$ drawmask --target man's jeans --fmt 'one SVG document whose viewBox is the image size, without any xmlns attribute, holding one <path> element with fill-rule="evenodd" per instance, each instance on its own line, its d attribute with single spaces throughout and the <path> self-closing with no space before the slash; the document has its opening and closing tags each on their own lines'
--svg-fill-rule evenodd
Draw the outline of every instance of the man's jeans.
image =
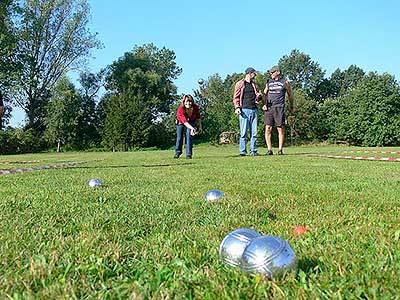
<svg viewBox="0 0 400 300">
<path fill-rule="evenodd" d="M 240 154 L 246 154 L 247 152 L 246 148 L 247 138 L 247 133 L 250 129 L 250 153 L 256 153 L 258 149 L 257 148 L 257 131 L 258 113 L 258 109 L 243 109 L 239 117 L 240 125 L 240 142 L 239 146 Z"/>
<path fill-rule="evenodd" d="M 183 139 L 184 131 L 186 134 L 186 156 L 192 156 L 193 140 L 193 136 L 189 133 L 192 131 L 183 124 L 181 124 L 183 123 L 177 124 L 177 133 L 176 144 L 175 153 L 178 155 L 182 155 Z M 196 121 L 190 121 L 189 123 L 194 127 L 195 127 L 196 123 Z"/>
</svg>

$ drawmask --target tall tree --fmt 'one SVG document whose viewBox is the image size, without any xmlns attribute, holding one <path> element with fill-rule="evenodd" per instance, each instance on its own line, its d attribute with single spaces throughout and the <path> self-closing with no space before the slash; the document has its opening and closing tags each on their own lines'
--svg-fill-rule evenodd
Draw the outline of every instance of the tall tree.
<svg viewBox="0 0 400 300">
<path fill-rule="evenodd" d="M 80 95 L 80 100 L 79 107 L 76 108 L 79 112 L 76 138 L 73 143 L 75 149 L 85 149 L 99 145 L 101 141 L 98 128 L 99 124 L 99 118 L 96 102 L 99 91 L 104 85 L 105 68 L 97 73 L 93 73 L 86 71 L 81 73 L 79 80 L 81 87 L 79 91 Z"/>
<path fill-rule="evenodd" d="M 17 39 L 15 35 L 15 29 L 12 20 L 12 16 L 16 14 L 18 10 L 18 8 L 12 0 L 2 0 L 0 3 L 0 91 L 3 93 L 3 102 L 9 102 L 9 98 L 10 91 L 14 86 L 20 75 L 18 71 L 20 70 L 18 63 L 15 60 Z M 3 119 L 3 124 L 6 124 L 11 115 L 11 106 L 6 105 L 6 113 Z"/>
<path fill-rule="evenodd" d="M 312 95 L 318 86 L 322 81 L 324 77 L 325 71 L 322 70 L 317 62 L 311 60 L 310 56 L 306 54 L 301 52 L 297 49 L 295 49 L 288 55 L 284 55 L 279 61 L 279 65 L 285 77 L 289 79 L 293 88 L 296 89 L 302 89 L 306 91 L 308 95 Z"/>
<path fill-rule="evenodd" d="M 111 147 L 117 147 L 124 150 L 135 147 L 141 147 L 148 146 L 149 138 L 149 132 L 154 124 L 159 123 L 159 120 L 169 113 L 170 106 L 176 97 L 176 88 L 172 81 L 179 76 L 182 70 L 176 65 L 174 52 L 165 48 L 159 49 L 152 44 L 148 44 L 141 46 L 137 46 L 111 65 L 109 69 L 109 73 L 106 79 L 107 84 L 106 87 L 113 95 L 107 102 L 107 118 L 105 124 L 105 144 Z"/>
<path fill-rule="evenodd" d="M 360 68 L 355 65 L 351 65 L 347 70 L 342 71 L 338 68 L 331 74 L 330 81 L 333 87 L 333 92 L 334 92 L 332 96 L 335 97 L 342 96 L 348 94 L 360 81 L 365 75 L 365 72 Z"/>
<path fill-rule="evenodd" d="M 14 98 L 15 102 L 26 111 L 28 123 L 27 127 L 40 131 L 44 130 L 43 121 L 46 106 L 50 97 L 49 92 L 61 77 L 73 68 L 78 67 L 84 62 L 91 49 L 100 47 L 100 43 L 96 38 L 96 34 L 92 34 L 88 29 L 89 7 L 86 0 L 22 0 L 21 5 L 21 13 L 18 17 L 17 35 L 18 39 L 18 52 L 15 58 L 22 67 L 22 75 L 19 82 L 20 92 Z"/>
<path fill-rule="evenodd" d="M 231 86 L 233 83 L 226 84 L 218 74 L 214 74 L 208 79 L 196 94 L 197 101 L 200 105 L 202 109 L 203 118 L 204 138 L 208 140 L 218 141 L 219 136 L 222 132 L 231 130 L 233 126 L 237 130 L 237 127 L 235 121 L 237 118 L 234 113 L 232 99 L 233 92 L 231 90 Z M 235 122 L 234 126 L 231 125 Z"/>
<path fill-rule="evenodd" d="M 79 116 L 79 112 L 78 108 L 80 104 L 80 97 L 78 92 L 74 86 L 67 77 L 62 77 L 54 88 L 52 97 L 46 108 L 49 114 L 45 118 L 45 124 L 47 128 L 45 132 L 45 135 L 48 141 L 52 143 L 57 143 L 57 152 L 59 152 L 62 145 L 71 144 L 76 139 L 76 135 Z"/>
</svg>

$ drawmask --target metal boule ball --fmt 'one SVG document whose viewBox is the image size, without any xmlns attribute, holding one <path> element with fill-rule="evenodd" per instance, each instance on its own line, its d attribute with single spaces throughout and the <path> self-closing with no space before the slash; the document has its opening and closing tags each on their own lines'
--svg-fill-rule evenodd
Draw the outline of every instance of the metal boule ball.
<svg viewBox="0 0 400 300">
<path fill-rule="evenodd" d="M 208 201 L 214 201 L 225 197 L 224 193 L 221 191 L 216 189 L 208 191 L 205 195 L 205 199 Z"/>
<path fill-rule="evenodd" d="M 205 82 L 204 81 L 201 77 L 199 80 L 198 78 L 198 84 L 201 85 Z"/>
<path fill-rule="evenodd" d="M 89 186 L 92 187 L 101 187 L 103 184 L 101 180 L 96 178 L 92 179 L 89 182 Z"/>
<path fill-rule="evenodd" d="M 281 238 L 273 236 L 262 236 L 254 239 L 247 245 L 243 253 L 240 268 L 245 271 L 265 274 L 268 278 L 274 277 L 276 278 L 285 273 L 297 269 L 298 260 L 296 254 L 287 241 Z"/>
<path fill-rule="evenodd" d="M 229 233 L 223 240 L 220 245 L 219 251 L 219 255 L 222 262 L 233 267 L 240 266 L 241 262 L 242 255 L 247 245 L 255 238 L 263 236 L 255 230 L 245 228 L 241 228 L 236 230 Z"/>
</svg>

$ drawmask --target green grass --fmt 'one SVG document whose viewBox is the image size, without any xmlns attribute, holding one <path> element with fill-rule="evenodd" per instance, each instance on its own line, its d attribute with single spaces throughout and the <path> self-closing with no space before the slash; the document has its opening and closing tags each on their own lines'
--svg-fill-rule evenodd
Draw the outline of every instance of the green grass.
<svg viewBox="0 0 400 300">
<path fill-rule="evenodd" d="M 239 157 L 237 146 L 195 146 L 193 160 L 172 159 L 173 151 L 151 151 L 124 153 L 78 153 L 1 156 L 0 161 L 42 160 L 40 164 L 0 165 L 0 169 L 55 164 L 66 161 L 105 159 L 71 168 L 25 172 L 20 174 L 0 175 L 0 298 L 31 299 L 266 299 L 400 299 L 400 162 L 359 161 L 317 158 L 295 155 L 301 153 L 342 154 L 348 151 L 360 149 L 338 146 L 291 147 L 285 149 L 287 156 Z M 226 234 L 241 227 L 253 228 L 266 235 L 275 235 L 287 239 L 299 257 L 299 271 L 273 280 L 259 275 L 255 276 L 223 265 L 218 256 L 219 245 Z M 204 201 L 204 194 L 211 189 L 221 189 L 228 199 L 211 203 Z M 301 238 L 293 237 L 292 232 L 297 225 L 306 225 L 311 231 Z M 92 189 L 86 183 L 95 176 L 104 182 L 104 188 Z M 383 150 L 400 151 L 398 147 Z M 364 154 L 370 156 L 385 156 L 377 154 Z"/>
</svg>

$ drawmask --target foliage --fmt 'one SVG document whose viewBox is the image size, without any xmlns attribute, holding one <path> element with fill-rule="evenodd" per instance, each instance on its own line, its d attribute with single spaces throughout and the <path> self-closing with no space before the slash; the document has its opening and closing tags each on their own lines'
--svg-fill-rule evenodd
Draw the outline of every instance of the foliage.
<svg viewBox="0 0 400 300">
<path fill-rule="evenodd" d="M 32 129 L 25 130 L 21 128 L 13 128 L 9 127 L 4 130 L 0 130 L 0 154 L 11 154 L 28 153 L 33 153 L 43 151 L 43 149 L 48 149 L 49 146 L 46 140 L 42 137 L 37 137 Z"/>
<path fill-rule="evenodd" d="M 1 176 L 0 196 L 0 246 L 1 262 L 0 299 L 206 299 L 397 299 L 400 288 L 400 249 L 398 219 L 400 170 L 397 162 L 355 161 L 302 156 L 301 153 L 340 154 L 361 150 L 355 147 L 288 147 L 286 156 L 258 157 L 237 157 L 237 146 L 195 146 L 193 162 L 172 159 L 173 151 L 152 151 L 129 153 L 54 153 L 1 157 L 1 161 L 42 160 L 38 163 L 13 165 L 2 168 L 15 168 L 56 164 L 60 161 L 91 161 L 81 167 L 36 171 Z M 288 241 L 296 253 L 299 261 L 299 271 L 271 280 L 262 275 L 251 275 L 239 269 L 223 266 L 218 254 L 219 244 L 228 233 L 242 227 L 254 229 L 265 235 L 276 235 Z M 204 200 L 205 192 L 217 188 L 227 194 L 227 199 L 211 203 Z M 293 228 L 304 224 L 310 231 L 300 238 L 292 236 Z M 95 176 L 104 182 L 103 188 L 93 189 L 86 184 Z"/>
<path fill-rule="evenodd" d="M 4 100 L 8 100 L 8 96 L 9 92 L 15 84 L 19 77 L 19 65 L 13 58 L 15 54 L 17 42 L 15 31 L 14 24 L 12 20 L 13 16 L 17 13 L 18 9 L 14 1 L 10 0 L 2 0 L 0 3 L 0 89 L 3 93 L 6 99 Z"/>
<path fill-rule="evenodd" d="M 392 75 L 386 74 L 381 75 L 371 72 L 360 80 L 359 84 L 346 95 L 333 100 L 322 106 L 321 110 L 326 121 L 329 126 L 328 130 L 330 139 L 347 142 L 354 145 L 369 146 L 398 145 L 400 142 L 400 87 Z"/>
<path fill-rule="evenodd" d="M 150 145 L 149 138 L 153 126 L 159 123 L 165 115 L 169 113 L 170 106 L 176 98 L 176 88 L 171 81 L 177 78 L 182 70 L 176 65 L 175 60 L 176 57 L 174 52 L 165 48 L 159 49 L 152 44 L 148 44 L 141 46 L 137 46 L 111 65 L 106 79 L 107 83 L 106 87 L 112 95 L 107 102 L 106 110 L 107 114 L 104 126 L 104 135 L 103 144 L 108 147 L 115 149 L 125 150 L 144 147 Z"/>
<path fill-rule="evenodd" d="M 18 83 L 21 90 L 19 94 L 14 94 L 14 101 L 27 113 L 28 127 L 40 132 L 45 129 L 43 119 L 45 115 L 45 108 L 49 100 L 53 87 L 61 77 L 69 70 L 82 64 L 88 55 L 91 49 L 100 47 L 100 43 L 96 39 L 96 35 L 91 33 L 87 28 L 89 13 L 89 8 L 86 0 L 26 0 L 21 2 L 21 12 L 17 17 L 18 22 L 16 30 L 18 39 L 17 54 L 14 59 L 22 66 L 22 75 Z"/>
<path fill-rule="evenodd" d="M 80 105 L 76 108 L 79 111 L 77 120 L 76 135 L 73 144 L 74 149 L 84 149 L 99 146 L 101 142 L 100 129 L 101 131 L 101 122 L 100 118 L 102 117 L 100 114 L 101 108 L 97 106 L 96 102 L 99 91 L 104 85 L 105 68 L 97 73 L 91 73 L 87 71 L 80 74 L 79 80 L 81 87 L 79 91 L 80 97 Z"/>
<path fill-rule="evenodd" d="M 289 55 L 285 55 L 280 59 L 278 64 L 284 75 L 291 83 L 292 87 L 298 89 L 302 89 L 306 91 L 309 95 L 313 95 L 313 94 L 318 86 L 322 81 L 324 77 L 325 71 L 323 71 L 317 62 L 311 60 L 310 56 L 306 54 L 301 52 L 297 49 L 294 49 Z"/>
<path fill-rule="evenodd" d="M 365 72 L 360 68 L 352 64 L 348 69 L 342 71 L 338 68 L 331 74 L 330 81 L 333 87 L 333 91 L 329 96 L 334 98 L 340 96 L 344 96 L 348 94 L 352 89 L 356 87 L 356 86 L 365 75 Z"/>
<path fill-rule="evenodd" d="M 318 111 L 318 107 L 317 102 L 312 99 L 302 90 L 294 90 L 295 108 L 292 116 L 289 112 L 288 107 L 286 107 L 286 113 L 288 126 L 285 126 L 286 136 L 287 143 L 294 144 L 298 144 L 305 141 L 314 141 L 318 140 L 319 122 Z"/>
<path fill-rule="evenodd" d="M 68 78 L 64 77 L 57 83 L 54 89 L 53 94 L 47 108 L 48 113 L 45 119 L 46 130 L 45 135 L 49 142 L 53 144 L 58 143 L 57 151 L 61 150 L 59 146 L 68 144 L 71 145 L 76 136 L 78 125 L 78 117 L 80 102 L 80 98 L 78 92 Z"/>
<path fill-rule="evenodd" d="M 232 96 L 231 88 L 226 86 L 218 73 L 208 78 L 208 79 L 200 89 L 200 92 L 197 93 L 197 101 L 202 110 L 203 125 L 204 133 L 203 138 L 210 141 L 219 141 L 219 136 L 222 132 L 231 130 L 233 111 Z"/>
</svg>

